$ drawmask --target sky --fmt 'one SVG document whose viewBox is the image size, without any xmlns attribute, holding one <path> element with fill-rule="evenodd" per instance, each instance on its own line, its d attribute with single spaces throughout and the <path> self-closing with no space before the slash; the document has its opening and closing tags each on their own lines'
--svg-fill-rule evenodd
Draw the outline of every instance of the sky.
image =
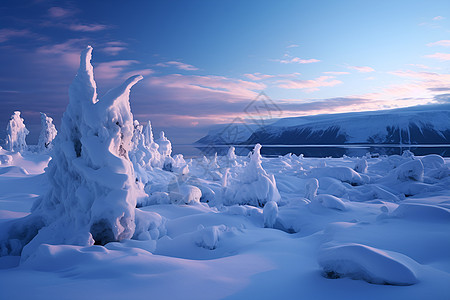
<svg viewBox="0 0 450 300">
<path fill-rule="evenodd" d="M 30 133 L 27 143 L 36 144 L 40 129 L 40 112 L 44 112 L 54 119 L 57 129 L 68 101 L 68 88 L 78 69 L 80 51 L 90 44 L 94 49 L 92 62 L 100 100 L 103 94 L 133 74 L 142 74 L 144 79 L 133 87 L 130 98 L 133 115 L 141 122 L 151 121 L 156 135 L 162 129 L 173 143 L 191 143 L 202 137 L 217 124 L 252 121 L 247 109 L 262 91 L 277 108 L 276 118 L 332 113 L 386 109 L 450 101 L 450 1 L 381 0 L 375 1 L 205 1 L 86 1 L 4 0 L 0 3 L 0 138 L 4 137 L 8 119 L 15 110 L 20 110 Z"/>
</svg>

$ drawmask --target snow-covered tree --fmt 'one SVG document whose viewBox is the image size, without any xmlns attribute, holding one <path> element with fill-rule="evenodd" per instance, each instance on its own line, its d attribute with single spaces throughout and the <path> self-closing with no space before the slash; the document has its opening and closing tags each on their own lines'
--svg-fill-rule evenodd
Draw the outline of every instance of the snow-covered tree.
<svg viewBox="0 0 450 300">
<path fill-rule="evenodd" d="M 41 112 L 41 130 L 38 143 L 38 149 L 41 151 L 45 151 L 52 148 L 52 142 L 56 136 L 57 135 L 57 131 L 52 118 L 47 116 L 46 114 Z"/>
<path fill-rule="evenodd" d="M 142 189 L 142 185 L 137 184 L 134 169 L 129 157 L 134 126 L 129 100 L 130 88 L 140 80 L 143 76 L 132 76 L 120 86 L 111 90 L 101 99 L 97 99 L 96 85 L 93 75 L 93 68 L 90 62 L 92 47 L 88 46 L 82 53 L 79 70 L 69 89 L 69 103 L 62 119 L 61 129 L 55 141 L 53 157 L 46 171 L 50 186 L 49 191 L 35 202 L 30 215 L 10 225 L 6 239 L 0 234 L 0 252 L 7 252 L 19 254 L 22 248 L 22 259 L 26 259 L 41 243 L 85 245 L 100 244 L 127 239 L 140 234 L 135 228 L 145 229 L 135 212 L 137 199 L 147 196 Z"/>
<path fill-rule="evenodd" d="M 241 173 L 235 181 L 231 182 L 229 186 L 225 188 L 225 204 L 233 205 L 234 204 L 247 204 L 257 206 L 263 206 L 270 201 L 278 202 L 281 198 L 276 185 L 275 178 L 271 173 L 270 175 L 262 168 L 262 157 L 260 153 L 261 146 L 260 144 L 256 144 L 253 151 L 250 154 L 250 161 L 243 169 Z"/>
<path fill-rule="evenodd" d="M 21 111 L 15 111 L 8 123 L 6 131 L 7 132 L 6 141 L 6 149 L 10 151 L 14 151 L 18 152 L 23 151 L 27 149 L 26 137 L 29 133 L 24 123 L 24 120 L 20 117 Z"/>
</svg>

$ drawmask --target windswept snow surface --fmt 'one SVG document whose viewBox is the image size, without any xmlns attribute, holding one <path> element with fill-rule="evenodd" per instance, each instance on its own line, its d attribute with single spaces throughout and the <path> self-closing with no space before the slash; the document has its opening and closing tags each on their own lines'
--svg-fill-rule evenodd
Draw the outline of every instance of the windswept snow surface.
<svg viewBox="0 0 450 300">
<path fill-rule="evenodd" d="M 216 172 L 236 179 L 250 167 L 254 172 L 259 160 L 265 173 L 274 175 L 280 198 L 277 202 L 270 200 L 264 208 L 243 203 L 239 205 L 226 205 L 223 180 L 216 181 L 203 171 L 204 158 L 195 158 L 188 162 L 190 171 L 187 176 L 155 167 L 148 171 L 150 186 L 146 187 L 149 196 L 138 211 L 141 238 L 90 246 L 45 243 L 38 246 L 26 260 L 10 255 L 0 257 L 0 287 L 2 299 L 84 299 L 88 298 L 107 299 L 196 299 L 448 299 L 450 292 L 450 159 L 433 156 L 420 157 L 408 156 L 365 158 L 368 168 L 359 180 L 349 169 L 359 164 L 362 158 L 305 158 L 292 155 L 276 158 L 253 158 L 229 155 L 217 158 Z M 48 180 L 42 173 L 49 157 L 32 153 L 22 154 L 1 150 L 0 155 L 12 156 L 12 161 L 0 167 L 0 225 L 28 214 L 33 201 L 49 189 Z"/>
</svg>

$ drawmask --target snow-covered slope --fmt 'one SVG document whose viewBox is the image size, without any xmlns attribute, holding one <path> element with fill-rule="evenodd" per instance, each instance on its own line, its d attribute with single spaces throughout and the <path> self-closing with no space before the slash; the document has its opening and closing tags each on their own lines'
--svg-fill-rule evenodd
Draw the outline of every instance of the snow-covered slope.
<svg viewBox="0 0 450 300">
<path fill-rule="evenodd" d="M 250 144 L 256 142 L 267 145 L 275 144 L 296 145 L 314 145 L 327 144 L 332 145 L 349 144 L 450 144 L 450 104 L 441 105 L 426 105 L 392 110 L 324 115 L 288 118 L 282 119 L 272 124 L 258 128 L 246 136 L 240 136 L 236 143 Z M 221 139 L 217 136 L 217 132 L 211 132 L 209 135 L 199 140 L 199 144 L 212 141 L 220 144 Z"/>
</svg>

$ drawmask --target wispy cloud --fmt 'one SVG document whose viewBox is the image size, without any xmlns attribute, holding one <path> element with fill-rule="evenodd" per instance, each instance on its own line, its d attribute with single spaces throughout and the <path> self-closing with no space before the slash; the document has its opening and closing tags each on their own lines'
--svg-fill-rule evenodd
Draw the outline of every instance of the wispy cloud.
<svg viewBox="0 0 450 300">
<path fill-rule="evenodd" d="M 198 70 L 198 68 L 192 65 L 176 61 L 169 61 L 167 62 L 155 64 L 160 67 L 167 67 L 172 66 L 178 69 L 182 70 L 193 71 Z"/>
<path fill-rule="evenodd" d="M 437 16 L 432 19 L 435 21 L 440 21 L 445 19 L 445 17 L 441 16 Z"/>
<path fill-rule="evenodd" d="M 431 67 L 421 64 L 409 64 L 407 65 L 422 69 L 427 70 L 433 69 Z"/>
<path fill-rule="evenodd" d="M 109 80 L 107 79 L 115 79 L 120 78 L 123 76 L 124 70 L 132 65 L 136 64 L 139 62 L 135 60 L 117 60 L 115 61 L 105 62 L 97 64 L 94 69 L 95 75 L 96 78 Z"/>
<path fill-rule="evenodd" d="M 199 97 L 206 97 L 210 99 L 212 94 L 220 94 L 225 96 L 224 101 L 232 102 L 241 99 L 249 100 L 257 95 L 256 91 L 260 91 L 266 88 L 266 84 L 252 82 L 238 79 L 229 78 L 222 76 L 206 76 L 190 75 L 172 74 L 170 75 L 150 78 L 149 84 L 153 86 L 158 86 L 162 87 L 179 89 L 178 93 L 179 97 L 183 96 L 188 96 L 187 99 L 191 100 L 193 99 L 187 95 L 193 95 L 192 92 Z"/>
<path fill-rule="evenodd" d="M 292 44 L 290 45 L 289 45 L 285 48 L 295 48 L 300 46 L 296 44 Z"/>
<path fill-rule="evenodd" d="M 341 71 L 330 71 L 326 72 L 322 72 L 325 74 L 330 75 L 345 75 L 350 74 L 349 72 Z"/>
<path fill-rule="evenodd" d="M 53 58 L 58 58 L 60 62 L 70 66 L 76 66 L 79 64 L 80 50 L 86 46 L 86 39 L 70 39 L 65 42 L 61 43 L 48 45 L 40 47 L 36 50 L 37 54 L 42 55 L 49 56 L 53 56 Z"/>
<path fill-rule="evenodd" d="M 281 59 L 277 59 L 273 60 L 284 64 L 295 64 L 293 63 L 302 64 L 307 64 L 319 62 L 321 61 L 317 59 L 302 59 L 298 57 L 287 57 L 289 58 Z"/>
<path fill-rule="evenodd" d="M 350 69 L 355 70 L 361 73 L 366 73 L 373 72 L 376 70 L 371 67 L 367 66 L 349 66 L 346 68 Z"/>
<path fill-rule="evenodd" d="M 101 31 L 105 30 L 109 28 L 109 26 L 102 24 L 70 24 L 67 28 L 73 31 L 88 32 L 94 32 Z"/>
<path fill-rule="evenodd" d="M 436 42 L 430 43 L 428 43 L 427 46 L 430 47 L 435 46 L 450 47 L 450 40 L 441 40 Z"/>
<path fill-rule="evenodd" d="M 426 55 L 425 56 L 425 57 L 430 58 L 431 58 L 443 61 L 449 61 L 450 59 L 450 53 L 434 53 L 436 54 Z"/>
<path fill-rule="evenodd" d="M 278 87 L 286 89 L 306 89 L 306 91 L 311 92 L 318 91 L 320 87 L 331 87 L 342 83 L 342 81 L 334 79 L 334 76 L 321 76 L 312 80 L 288 80 L 280 81 Z"/>
<path fill-rule="evenodd" d="M 48 11 L 50 17 L 55 18 L 63 18 L 71 16 L 76 12 L 73 10 L 67 9 L 60 7 L 50 7 Z"/>
<path fill-rule="evenodd" d="M 275 75 L 267 74 L 262 74 L 257 72 L 255 73 L 244 74 L 244 76 L 253 81 L 259 81 L 269 79 L 291 78 L 294 78 L 299 76 L 301 74 L 296 72 L 295 73 L 285 74 L 273 74 Z"/>
<path fill-rule="evenodd" d="M 14 38 L 23 38 L 36 37 L 37 35 L 27 29 L 13 29 L 3 28 L 5 29 L 0 29 L 0 43 L 2 43 Z"/>
</svg>

